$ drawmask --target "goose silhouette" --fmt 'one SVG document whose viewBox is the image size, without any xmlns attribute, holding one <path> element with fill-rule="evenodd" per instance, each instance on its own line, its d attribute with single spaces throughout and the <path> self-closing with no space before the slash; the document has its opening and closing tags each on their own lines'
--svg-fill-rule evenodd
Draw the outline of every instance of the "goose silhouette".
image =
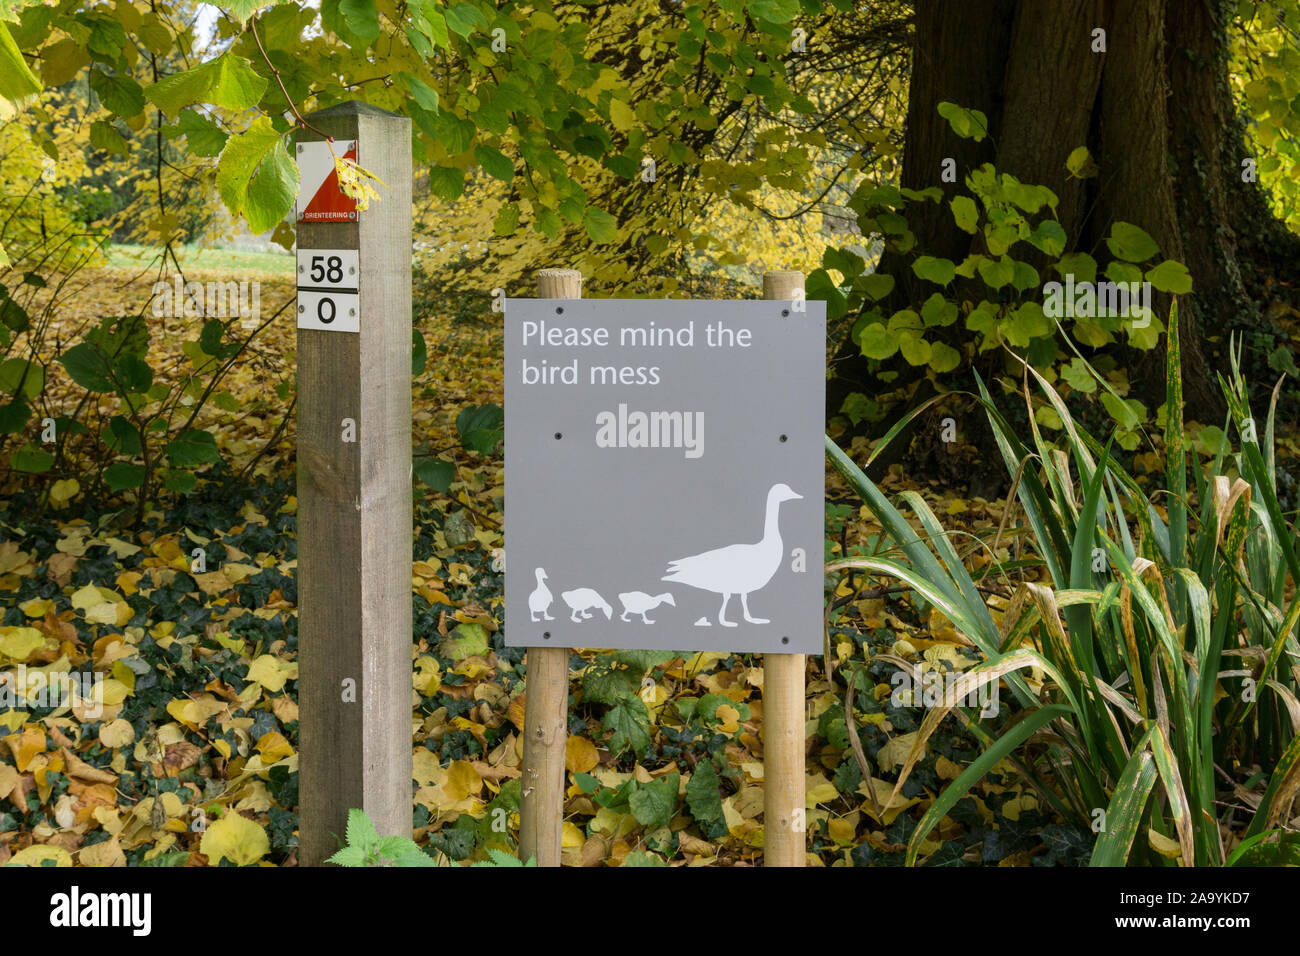
<svg viewBox="0 0 1300 956">
<path fill-rule="evenodd" d="M 670 562 L 668 572 L 661 580 L 681 583 L 724 595 L 717 620 L 724 627 L 736 627 L 739 623 L 726 620 L 725 615 L 730 596 L 740 594 L 744 619 L 749 623 L 764 624 L 770 621 L 752 617 L 747 604 L 747 595 L 766 586 L 780 566 L 783 548 L 778 526 L 778 513 L 781 502 L 803 498 L 783 482 L 772 486 L 767 494 L 763 538 L 755 544 L 734 544 Z"/>
<path fill-rule="evenodd" d="M 652 595 L 639 591 L 618 593 L 619 600 L 624 608 L 619 618 L 623 621 L 629 621 L 628 614 L 640 614 L 645 624 L 654 624 L 652 620 L 647 617 L 647 613 L 662 604 L 676 606 L 672 593 L 665 592 L 658 595 Z"/>
<path fill-rule="evenodd" d="M 561 597 L 572 611 L 571 620 L 581 624 L 583 620 L 591 618 L 593 609 L 602 610 L 608 621 L 612 616 L 612 608 L 601 596 L 598 592 L 590 588 L 578 588 L 573 590 L 561 592 Z"/>
<path fill-rule="evenodd" d="M 553 600 L 553 596 L 545 584 L 547 574 L 543 568 L 539 567 L 534 570 L 538 586 L 529 594 L 528 601 L 531 619 L 534 623 L 538 620 L 537 615 L 542 613 L 544 620 L 554 620 L 553 616 L 547 612 Z"/>
</svg>

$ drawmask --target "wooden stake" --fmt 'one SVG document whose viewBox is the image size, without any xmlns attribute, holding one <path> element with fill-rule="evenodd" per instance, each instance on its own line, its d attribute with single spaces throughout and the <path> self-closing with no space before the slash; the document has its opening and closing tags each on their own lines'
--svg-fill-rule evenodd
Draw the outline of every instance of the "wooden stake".
<svg viewBox="0 0 1300 956">
<path fill-rule="evenodd" d="M 357 140 L 359 163 L 386 183 L 379 199 L 349 222 L 304 222 L 297 225 L 299 250 L 357 250 L 358 332 L 298 329 L 298 419 L 297 442 L 300 753 L 300 865 L 318 866 L 339 848 L 350 808 L 364 809 L 382 835 L 412 835 L 411 671 L 412 667 L 411 300 L 411 120 L 356 101 L 311 114 L 310 123 L 338 140 Z M 319 141 L 321 136 L 304 132 L 298 142 Z M 306 275 L 298 277 L 301 286 L 319 285 Z"/>
<path fill-rule="evenodd" d="M 531 647 L 526 651 L 525 716 L 521 786 L 520 859 L 535 857 L 538 867 L 560 867 L 565 783 L 570 648 Z M 538 298 L 559 299 L 581 299 L 581 273 L 575 270 L 547 269 L 538 272 Z"/>
<path fill-rule="evenodd" d="M 803 867 L 806 860 L 804 725 L 805 717 L 805 654 L 765 654 L 763 696 L 764 791 L 764 867 Z M 804 274 L 796 271 L 773 271 L 764 275 L 764 298 L 770 300 L 792 300 L 804 289 Z"/>
</svg>

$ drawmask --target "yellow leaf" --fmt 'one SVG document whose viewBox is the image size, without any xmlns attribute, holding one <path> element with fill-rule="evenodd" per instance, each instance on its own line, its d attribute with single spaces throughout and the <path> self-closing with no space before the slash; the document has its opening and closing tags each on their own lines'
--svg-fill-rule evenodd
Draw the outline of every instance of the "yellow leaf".
<svg viewBox="0 0 1300 956">
<path fill-rule="evenodd" d="M 285 684 L 287 676 L 278 658 L 272 655 L 264 654 L 255 659 L 250 665 L 247 676 L 248 681 L 256 681 L 268 690 L 275 692 L 281 691 Z"/>
<path fill-rule="evenodd" d="M 44 645 L 45 641 L 45 635 L 33 627 L 0 627 L 0 654 L 19 662 L 25 661 L 31 654 Z"/>
<path fill-rule="evenodd" d="M 848 817 L 842 818 L 832 818 L 827 821 L 828 832 L 832 839 L 842 845 L 847 845 L 855 842 L 856 834 L 856 824 L 857 812 Z"/>
<path fill-rule="evenodd" d="M 458 760 L 449 765 L 447 777 L 442 789 L 453 802 L 463 800 L 472 795 L 479 793 L 482 788 L 482 777 L 469 761 Z"/>
<path fill-rule="evenodd" d="M 98 867 L 126 867 L 126 858 L 116 836 L 108 840 L 86 847 L 79 851 L 78 857 L 79 861 L 83 866 Z"/>
<path fill-rule="evenodd" d="M 441 683 L 441 670 L 436 660 L 431 657 L 419 657 L 415 663 L 415 670 L 412 675 L 412 686 L 424 696 L 429 696 L 436 692 Z"/>
<path fill-rule="evenodd" d="M 915 731 L 910 733 L 898 735 L 887 742 L 877 753 L 877 763 L 881 770 L 890 770 L 904 763 L 919 732 Z"/>
<path fill-rule="evenodd" d="M 73 867 L 71 855 L 61 847 L 45 845 L 32 845 L 18 852 L 8 861 L 8 865 L 17 865 L 33 867 L 43 866 L 43 861 L 53 860 L 56 867 Z"/>
<path fill-rule="evenodd" d="M 718 729 L 724 732 L 736 732 L 739 728 L 739 711 L 731 706 L 723 704 L 717 707 L 715 713 L 716 720 L 718 721 Z"/>
<path fill-rule="evenodd" d="M 1168 858 L 1179 858 L 1181 851 L 1180 845 L 1177 840 L 1159 833 L 1153 828 L 1148 828 L 1147 835 L 1149 845 L 1158 853 Z"/>
<path fill-rule="evenodd" d="M 806 806 L 811 808 L 820 803 L 825 803 L 835 800 L 839 794 L 833 783 L 820 773 L 806 776 Z"/>
<path fill-rule="evenodd" d="M 254 749 L 262 754 L 264 763 L 269 765 L 293 754 L 292 746 L 280 732 L 271 731 L 262 735 L 257 742 Z"/>
<path fill-rule="evenodd" d="M 627 103 L 617 99 L 610 99 L 610 111 L 611 121 L 617 130 L 621 132 L 626 131 L 636 123 L 636 117 L 634 111 Z"/>
<path fill-rule="evenodd" d="M 49 492 L 50 501 L 57 507 L 64 507 L 80 490 L 79 482 L 75 479 L 70 478 L 56 481 L 51 485 Z"/>
<path fill-rule="evenodd" d="M 586 738 L 574 735 L 567 738 L 566 745 L 566 769 L 571 772 L 588 773 L 598 764 L 598 752 L 594 744 Z"/>
<path fill-rule="evenodd" d="M 581 830 L 574 824 L 568 821 L 564 821 L 562 827 L 562 848 L 571 848 L 580 847 L 585 843 L 586 839 Z"/>
<path fill-rule="evenodd" d="M 413 779 L 422 786 L 429 785 L 437 786 L 443 778 L 445 773 L 440 765 L 438 756 L 424 747 L 419 747 L 413 753 Z"/>
<path fill-rule="evenodd" d="M 32 599 L 22 603 L 18 606 L 28 618 L 36 619 L 41 618 L 49 611 L 53 609 L 55 605 L 52 600 L 44 599 Z"/>
<path fill-rule="evenodd" d="M 99 743 L 109 748 L 128 747 L 135 742 L 135 728 L 119 717 L 114 721 L 99 724 Z"/>
<path fill-rule="evenodd" d="M 207 856 L 211 865 L 217 865 L 222 857 L 240 866 L 253 864 L 270 851 L 269 842 L 266 832 L 259 824 L 234 812 L 230 812 L 208 825 L 200 841 L 200 852 Z"/>
</svg>

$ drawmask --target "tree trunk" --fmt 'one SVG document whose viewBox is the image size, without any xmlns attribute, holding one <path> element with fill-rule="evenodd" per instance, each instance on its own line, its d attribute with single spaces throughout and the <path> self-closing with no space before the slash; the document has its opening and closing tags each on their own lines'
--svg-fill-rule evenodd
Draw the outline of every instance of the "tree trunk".
<svg viewBox="0 0 1300 956">
<path fill-rule="evenodd" d="M 1211 368 L 1225 365 L 1205 333 L 1258 321 L 1259 288 L 1252 288 L 1254 255 L 1263 254 L 1283 265 L 1298 243 L 1267 214 L 1267 202 L 1258 185 L 1241 181 L 1245 144 L 1227 82 L 1227 28 L 1235 6 L 1220 0 L 1144 0 L 1140 3 L 1103 0 L 916 0 L 915 34 L 902 186 L 919 190 L 938 185 L 945 193 L 944 204 L 918 203 L 907 210 L 918 252 L 958 260 L 981 247 L 955 226 L 946 201 L 966 188 L 939 180 L 944 158 L 956 159 L 959 180 L 984 161 L 1028 183 L 1049 186 L 1061 200 L 1057 212 L 1072 250 L 1105 255 L 1104 240 L 1116 219 L 1131 222 L 1147 231 L 1160 246 L 1160 257 L 1181 260 L 1193 275 L 1194 293 L 1180 298 L 1184 395 L 1189 419 L 1221 421 L 1224 404 Z M 848 340 L 837 352 L 828 389 L 828 414 L 836 414 L 848 393 L 877 391 L 866 361 Z M 1135 394 L 1152 410 L 1164 400 L 1163 347 L 1127 355 Z M 982 111 L 988 116 L 990 136 L 980 143 L 957 137 L 936 109 L 945 100 Z M 886 254 L 877 269 L 897 277 L 886 313 L 923 298 L 905 258 Z M 1101 170 L 1097 178 L 1070 178 L 1064 163 L 1071 149 L 1088 145 Z M 1169 297 L 1156 295 L 1153 306 L 1162 320 L 1169 315 Z M 1094 29 L 1105 30 L 1106 52 L 1093 52 Z M 900 363 L 898 372 L 920 376 Z"/>
</svg>

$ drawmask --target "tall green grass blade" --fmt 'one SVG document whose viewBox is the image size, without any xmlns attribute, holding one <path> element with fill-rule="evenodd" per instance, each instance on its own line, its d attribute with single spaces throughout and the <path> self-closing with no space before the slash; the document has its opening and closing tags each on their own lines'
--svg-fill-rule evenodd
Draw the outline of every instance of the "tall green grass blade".
<svg viewBox="0 0 1300 956">
<path fill-rule="evenodd" d="M 1157 777 L 1157 770 L 1149 746 L 1152 730 L 1148 730 L 1140 740 L 1115 786 L 1111 800 L 1105 812 L 1105 829 L 1096 842 L 1089 864 L 1094 867 L 1116 867 L 1125 865 L 1142 819 L 1145 807 Z"/>
<path fill-rule="evenodd" d="M 947 786 L 918 823 L 909 841 L 905 860 L 906 866 L 914 866 L 922 843 L 925 837 L 972 787 L 1017 747 L 1054 718 L 1066 716 L 1071 709 L 1064 705 L 1050 705 L 1035 710 L 1006 732 Z"/>
</svg>

